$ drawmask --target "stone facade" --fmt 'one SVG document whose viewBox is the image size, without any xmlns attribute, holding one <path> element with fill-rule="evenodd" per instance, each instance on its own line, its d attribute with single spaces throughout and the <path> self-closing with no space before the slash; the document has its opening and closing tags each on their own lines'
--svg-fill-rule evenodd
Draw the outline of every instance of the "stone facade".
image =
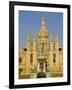
<svg viewBox="0 0 72 90">
<path fill-rule="evenodd" d="M 41 29 L 38 34 L 38 37 L 35 32 L 34 34 L 34 37 L 32 42 L 29 32 L 27 36 L 27 40 L 26 44 L 27 48 L 20 48 L 19 51 L 19 78 L 22 79 L 34 78 L 53 77 L 62 77 L 63 75 L 63 49 L 59 47 L 59 40 L 58 35 L 57 33 L 56 37 L 54 41 L 51 33 L 49 38 L 48 34 L 48 30 L 46 28 L 45 20 L 46 22 L 44 15 L 42 18 L 42 24 Z"/>
</svg>

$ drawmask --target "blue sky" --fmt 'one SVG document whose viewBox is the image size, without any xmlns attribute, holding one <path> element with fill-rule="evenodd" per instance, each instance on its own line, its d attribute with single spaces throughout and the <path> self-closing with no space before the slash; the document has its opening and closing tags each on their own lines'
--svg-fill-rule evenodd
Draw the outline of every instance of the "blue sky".
<svg viewBox="0 0 72 90">
<path fill-rule="evenodd" d="M 55 41 L 56 33 L 58 33 L 59 39 L 59 41 L 60 45 L 58 46 L 63 47 L 63 13 L 49 12 L 45 12 L 31 11 L 19 11 L 19 47 L 21 48 L 25 48 L 26 47 L 26 43 L 27 33 L 30 33 L 32 39 L 33 39 L 34 33 L 35 31 L 38 36 L 38 32 L 40 31 L 41 27 L 41 22 L 42 16 L 45 16 L 46 20 L 46 27 L 48 31 L 48 35 L 49 37 L 51 32 L 53 36 L 53 38 Z"/>
</svg>

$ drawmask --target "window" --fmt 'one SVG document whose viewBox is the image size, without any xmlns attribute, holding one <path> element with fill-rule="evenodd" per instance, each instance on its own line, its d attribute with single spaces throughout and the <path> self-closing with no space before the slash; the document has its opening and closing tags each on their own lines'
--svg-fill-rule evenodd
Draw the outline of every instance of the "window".
<svg viewBox="0 0 72 90">
<path fill-rule="evenodd" d="M 53 43 L 53 47 L 55 51 L 55 43 Z"/>
<path fill-rule="evenodd" d="M 57 62 L 56 61 L 56 54 L 53 54 L 53 63 Z"/>
<path fill-rule="evenodd" d="M 30 61 L 31 65 L 33 61 L 33 56 L 34 55 L 30 54 Z"/>
<path fill-rule="evenodd" d="M 22 58 L 20 56 L 19 58 L 19 62 L 21 65 L 22 61 Z"/>
<path fill-rule="evenodd" d="M 53 63 L 55 63 L 55 59 L 53 59 Z"/>
<path fill-rule="evenodd" d="M 42 43 L 42 54 L 44 50 L 44 43 Z"/>
<path fill-rule="evenodd" d="M 56 58 L 56 54 L 53 54 L 53 57 Z"/>
</svg>

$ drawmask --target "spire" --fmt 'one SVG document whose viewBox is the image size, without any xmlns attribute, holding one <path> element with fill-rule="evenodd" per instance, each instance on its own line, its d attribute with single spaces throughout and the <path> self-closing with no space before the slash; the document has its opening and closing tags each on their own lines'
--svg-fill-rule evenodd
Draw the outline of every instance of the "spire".
<svg viewBox="0 0 72 90">
<path fill-rule="evenodd" d="M 50 41 L 53 41 L 52 32 L 50 35 Z"/>
<path fill-rule="evenodd" d="M 42 16 L 42 27 L 45 27 L 45 21 L 46 21 L 44 16 Z"/>
<path fill-rule="evenodd" d="M 57 32 L 55 41 L 58 41 L 58 34 Z"/>
</svg>

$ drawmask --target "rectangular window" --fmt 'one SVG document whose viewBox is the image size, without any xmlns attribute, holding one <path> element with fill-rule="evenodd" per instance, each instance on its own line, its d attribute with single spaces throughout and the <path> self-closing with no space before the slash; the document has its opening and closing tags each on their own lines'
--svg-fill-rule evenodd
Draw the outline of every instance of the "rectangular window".
<svg viewBox="0 0 72 90">
<path fill-rule="evenodd" d="M 33 54 L 30 54 L 30 62 L 32 65 L 33 61 Z"/>
<path fill-rule="evenodd" d="M 57 62 L 55 61 L 57 60 L 53 59 L 53 63 Z"/>
<path fill-rule="evenodd" d="M 56 54 L 53 54 L 53 57 L 56 58 Z"/>
<path fill-rule="evenodd" d="M 56 61 L 56 54 L 53 54 L 53 63 L 57 62 Z"/>
</svg>

